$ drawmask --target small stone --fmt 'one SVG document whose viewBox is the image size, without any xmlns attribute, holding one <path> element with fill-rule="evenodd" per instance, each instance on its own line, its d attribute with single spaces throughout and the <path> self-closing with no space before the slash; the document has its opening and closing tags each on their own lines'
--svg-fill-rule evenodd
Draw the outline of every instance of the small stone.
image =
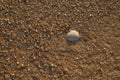
<svg viewBox="0 0 120 80">
<path fill-rule="evenodd" d="M 72 41 L 78 41 L 80 37 L 80 36 L 78 32 L 74 30 L 69 30 L 71 31 L 67 33 L 67 40 Z"/>
</svg>

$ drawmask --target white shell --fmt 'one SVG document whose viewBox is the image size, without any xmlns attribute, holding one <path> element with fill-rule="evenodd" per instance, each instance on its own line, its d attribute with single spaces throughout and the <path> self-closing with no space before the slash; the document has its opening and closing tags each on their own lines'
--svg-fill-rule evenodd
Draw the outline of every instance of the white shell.
<svg viewBox="0 0 120 80">
<path fill-rule="evenodd" d="M 67 39 L 70 41 L 75 41 L 79 40 L 80 37 L 78 32 L 74 30 L 69 30 L 71 31 L 67 33 Z"/>
</svg>

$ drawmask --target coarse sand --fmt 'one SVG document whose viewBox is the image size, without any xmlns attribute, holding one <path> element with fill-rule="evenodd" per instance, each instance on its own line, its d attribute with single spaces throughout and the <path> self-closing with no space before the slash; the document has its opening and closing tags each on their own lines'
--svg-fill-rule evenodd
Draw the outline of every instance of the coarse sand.
<svg viewBox="0 0 120 80">
<path fill-rule="evenodd" d="M 0 80 L 120 80 L 120 0 L 0 0 Z M 77 30 L 81 36 L 81 39 L 74 44 L 69 45 L 66 40 L 66 36 L 70 29 Z"/>
</svg>

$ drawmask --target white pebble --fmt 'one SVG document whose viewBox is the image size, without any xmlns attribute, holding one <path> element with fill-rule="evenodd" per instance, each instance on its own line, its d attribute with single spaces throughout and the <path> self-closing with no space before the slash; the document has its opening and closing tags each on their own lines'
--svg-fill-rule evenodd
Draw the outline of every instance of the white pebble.
<svg viewBox="0 0 120 80">
<path fill-rule="evenodd" d="M 69 30 L 71 31 L 67 33 L 67 39 L 70 41 L 78 41 L 80 37 L 80 36 L 78 32 L 74 30 Z"/>
</svg>

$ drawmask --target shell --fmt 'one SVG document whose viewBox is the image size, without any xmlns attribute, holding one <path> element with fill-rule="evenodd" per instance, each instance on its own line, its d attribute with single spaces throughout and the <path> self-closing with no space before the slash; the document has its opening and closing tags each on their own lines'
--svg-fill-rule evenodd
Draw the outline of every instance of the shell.
<svg viewBox="0 0 120 80">
<path fill-rule="evenodd" d="M 67 40 L 72 41 L 78 41 L 80 37 L 79 33 L 75 30 L 69 30 L 71 31 L 67 33 Z"/>
</svg>

